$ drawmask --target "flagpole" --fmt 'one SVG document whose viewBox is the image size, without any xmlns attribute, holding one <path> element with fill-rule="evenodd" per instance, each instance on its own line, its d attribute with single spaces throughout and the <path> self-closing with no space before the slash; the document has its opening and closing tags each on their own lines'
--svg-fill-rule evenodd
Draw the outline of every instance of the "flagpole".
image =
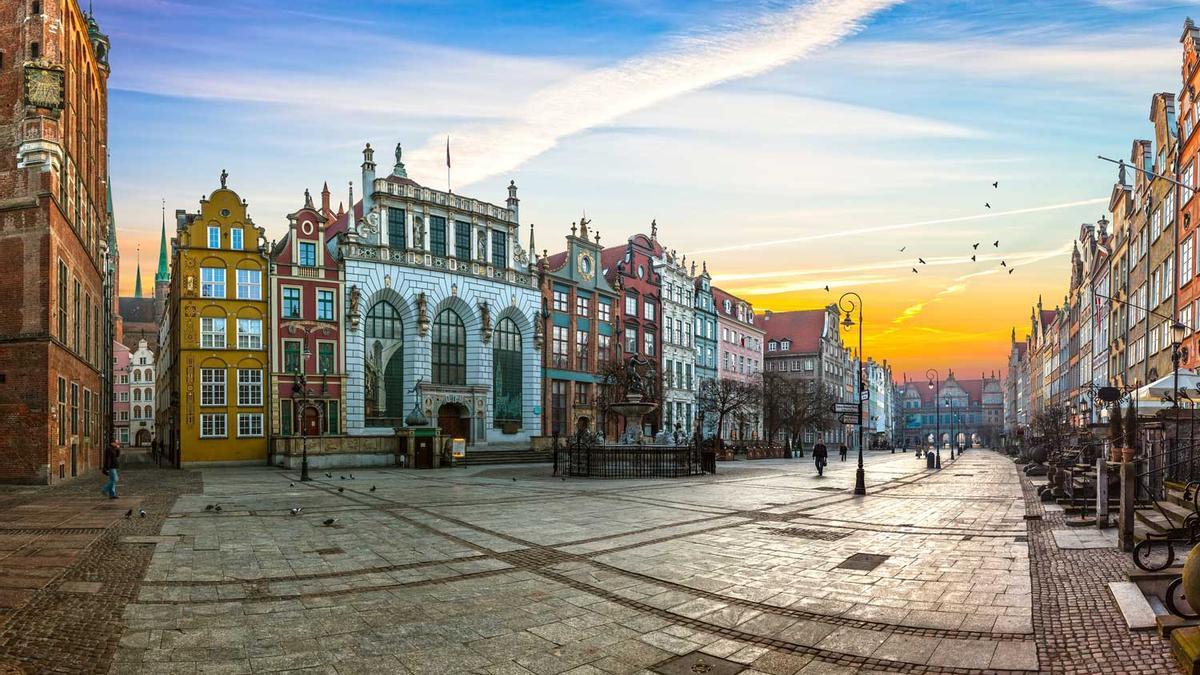
<svg viewBox="0 0 1200 675">
<path fill-rule="evenodd" d="M 446 151 L 447 184 L 447 192 L 450 193 L 452 192 L 450 176 L 451 165 L 450 152 L 450 138 L 447 134 Z"/>
</svg>

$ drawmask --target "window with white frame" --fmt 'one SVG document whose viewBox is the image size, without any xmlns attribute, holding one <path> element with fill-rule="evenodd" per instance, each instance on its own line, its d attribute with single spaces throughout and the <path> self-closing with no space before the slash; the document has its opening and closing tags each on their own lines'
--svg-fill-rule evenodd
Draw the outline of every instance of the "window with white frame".
<svg viewBox="0 0 1200 675">
<path fill-rule="evenodd" d="M 257 350 L 262 349 L 262 320 L 258 319 L 237 319 L 237 343 L 238 349 L 253 350 Z"/>
<path fill-rule="evenodd" d="M 317 290 L 317 320 L 326 321 L 332 321 L 334 318 L 334 292 L 330 290 Z"/>
<path fill-rule="evenodd" d="M 210 226 L 207 228 L 208 244 L 208 248 L 213 249 L 220 249 L 220 228 L 217 226 Z"/>
<path fill-rule="evenodd" d="M 220 414 L 200 414 L 200 426 L 200 438 L 221 438 L 226 437 L 227 433 L 226 428 L 226 415 L 222 413 Z"/>
<path fill-rule="evenodd" d="M 226 298 L 225 288 L 226 270 L 223 268 L 201 267 L 201 297 L 212 298 Z"/>
<path fill-rule="evenodd" d="M 201 406 L 226 406 L 226 371 L 222 368 L 201 368 Z"/>
<path fill-rule="evenodd" d="M 638 313 L 638 302 L 636 297 L 628 296 L 625 299 L 625 314 L 636 317 Z"/>
<path fill-rule="evenodd" d="M 204 348 L 223 349 L 226 345 L 226 319 L 222 317 L 202 317 L 200 321 L 201 325 L 201 346 Z"/>
<path fill-rule="evenodd" d="M 1194 240 L 1190 235 L 1180 246 L 1179 256 L 1180 258 L 1179 281 L 1181 286 L 1189 282 L 1195 275 L 1193 264 L 1194 246 Z"/>
<path fill-rule="evenodd" d="M 600 321 L 611 321 L 612 308 L 610 303 L 604 300 L 600 300 L 597 305 L 598 314 L 597 317 Z"/>
<path fill-rule="evenodd" d="M 1174 261 L 1173 256 L 1169 255 L 1163 263 L 1162 294 L 1162 299 L 1165 300 L 1171 297 L 1175 283 L 1174 276 Z"/>
<path fill-rule="evenodd" d="M 237 272 L 237 299 L 260 300 L 262 297 L 262 274 L 260 270 L 239 269 Z"/>
<path fill-rule="evenodd" d="M 238 437 L 259 437 L 263 436 L 263 415 L 260 413 L 240 413 L 238 416 Z"/>
<path fill-rule="evenodd" d="M 561 312 L 568 312 L 568 292 L 556 289 L 552 293 L 552 309 Z"/>
<path fill-rule="evenodd" d="M 643 315 L 644 319 L 652 321 L 656 320 L 656 304 L 653 302 L 648 300 L 643 302 Z"/>
<path fill-rule="evenodd" d="M 261 406 L 263 402 L 263 371 L 259 369 L 238 369 L 238 406 Z"/>
<path fill-rule="evenodd" d="M 240 228 L 231 228 L 231 248 L 234 250 L 243 250 L 243 230 Z"/>
</svg>

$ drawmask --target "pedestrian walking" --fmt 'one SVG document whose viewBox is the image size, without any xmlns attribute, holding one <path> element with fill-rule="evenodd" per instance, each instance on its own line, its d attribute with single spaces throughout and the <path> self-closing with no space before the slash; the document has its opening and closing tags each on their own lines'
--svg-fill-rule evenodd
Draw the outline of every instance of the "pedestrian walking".
<svg viewBox="0 0 1200 675">
<path fill-rule="evenodd" d="M 840 461 L 846 461 L 848 453 L 848 449 L 845 444 L 841 444 L 839 448 L 840 457 Z"/>
<path fill-rule="evenodd" d="M 117 499 L 118 468 L 120 452 L 120 448 L 118 442 L 113 440 L 104 452 L 102 466 L 102 472 L 108 476 L 108 481 L 102 488 L 101 493 L 107 495 L 111 499 Z"/>
<path fill-rule="evenodd" d="M 822 443 L 817 443 L 814 448 L 812 453 L 819 476 L 823 476 L 823 471 L 827 463 L 827 457 L 828 455 L 826 446 Z"/>
</svg>

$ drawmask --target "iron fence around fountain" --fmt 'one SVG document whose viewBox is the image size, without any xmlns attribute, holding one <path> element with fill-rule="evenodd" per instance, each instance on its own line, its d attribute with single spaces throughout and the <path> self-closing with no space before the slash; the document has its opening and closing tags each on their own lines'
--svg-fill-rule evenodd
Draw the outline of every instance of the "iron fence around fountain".
<svg viewBox="0 0 1200 675">
<path fill-rule="evenodd" d="M 705 474 L 705 463 L 709 466 L 708 471 L 715 474 L 715 461 L 704 462 L 703 450 L 692 445 L 676 446 L 594 444 L 570 440 L 566 446 L 556 449 L 555 475 L 574 477 L 615 478 L 668 478 Z"/>
</svg>

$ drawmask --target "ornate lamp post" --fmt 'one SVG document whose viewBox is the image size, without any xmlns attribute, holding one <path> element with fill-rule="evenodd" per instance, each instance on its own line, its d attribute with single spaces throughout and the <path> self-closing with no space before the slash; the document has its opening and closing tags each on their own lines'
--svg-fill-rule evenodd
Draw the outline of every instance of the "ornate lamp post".
<svg viewBox="0 0 1200 675">
<path fill-rule="evenodd" d="M 940 435 L 940 415 L 941 411 L 939 403 L 940 401 L 940 375 L 936 369 L 927 369 L 926 376 L 929 380 L 928 387 L 934 391 L 935 423 L 936 434 L 935 439 L 936 456 L 935 469 L 941 469 L 942 465 L 940 457 L 941 440 Z"/>
<path fill-rule="evenodd" d="M 1174 371 L 1173 380 L 1173 394 L 1172 399 L 1174 408 L 1179 408 L 1179 372 L 1180 362 L 1186 358 L 1187 352 L 1186 348 L 1181 345 L 1186 336 L 1187 331 L 1187 327 L 1179 321 L 1174 321 L 1171 326 L 1172 344 L 1172 353 L 1171 357 Z"/>
<path fill-rule="evenodd" d="M 856 325 L 851 313 L 857 310 L 858 318 L 858 356 L 859 362 L 857 368 L 858 415 L 857 421 L 858 431 L 858 464 L 856 472 L 855 495 L 866 495 L 863 450 L 864 427 L 863 422 L 863 405 L 866 394 L 864 386 L 862 362 L 863 354 L 863 333 L 862 298 L 856 293 L 852 291 L 844 294 L 839 298 L 838 307 L 844 314 L 843 326 L 848 329 Z"/>
<path fill-rule="evenodd" d="M 302 460 L 300 481 L 305 482 L 312 481 L 308 469 L 307 444 L 307 437 L 302 426 L 304 416 L 303 412 L 312 404 L 307 386 L 306 365 L 311 355 L 306 343 L 302 353 L 301 369 L 298 380 L 293 386 L 293 417 L 299 419 L 298 427 L 302 438 Z"/>
</svg>

